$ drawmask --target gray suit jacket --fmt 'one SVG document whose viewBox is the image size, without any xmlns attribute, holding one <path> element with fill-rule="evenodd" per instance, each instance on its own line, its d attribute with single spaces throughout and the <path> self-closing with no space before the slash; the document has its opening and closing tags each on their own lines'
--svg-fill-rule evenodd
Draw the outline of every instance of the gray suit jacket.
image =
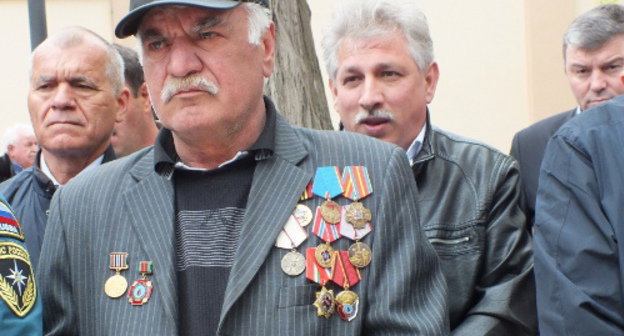
<svg viewBox="0 0 624 336">
<path fill-rule="evenodd" d="M 563 124 L 575 115 L 577 109 L 575 109 L 555 115 L 540 121 L 520 131 L 514 135 L 510 155 L 514 157 L 518 162 L 520 170 L 521 189 L 520 196 L 520 206 L 527 216 L 527 229 L 531 230 L 534 222 L 536 197 L 537 192 L 540 167 L 548 141 Z"/>
<path fill-rule="evenodd" d="M 445 284 L 435 253 L 420 229 L 416 207 L 417 190 L 404 152 L 397 147 L 356 134 L 316 131 L 292 127 L 278 116 L 276 127 L 275 154 L 270 159 L 258 161 L 255 172 L 236 254 L 225 295 L 218 330 L 218 335 L 445 335 L 448 331 Z M 45 309 L 44 324 L 48 335 L 176 335 L 177 306 L 174 243 L 174 207 L 172 182 L 154 171 L 153 149 L 147 149 L 127 158 L 108 164 L 74 179 L 56 194 L 53 201 L 40 263 L 41 288 Z M 346 322 L 335 316 L 328 319 L 318 317 L 312 303 L 320 287 L 302 275 L 293 278 L 283 274 L 279 262 L 287 251 L 273 247 L 274 241 L 318 166 L 365 165 L 370 172 L 374 193 L 362 201 L 373 213 L 374 231 L 363 239 L 373 250 L 373 261 L 362 272 L 362 281 L 351 289 L 360 295 L 360 312 L 354 321 Z M 131 306 L 126 298 L 110 299 L 103 291 L 104 282 L 114 273 L 108 267 L 109 252 L 128 252 L 130 269 L 122 273 L 130 283 L 139 277 L 136 267 L 141 260 L 153 260 L 154 274 L 150 277 L 154 287 L 152 298 L 144 306 Z M 318 245 L 321 241 L 312 234 L 298 250 Z M 346 250 L 351 243 L 344 237 L 331 245 L 336 249 Z M 313 210 L 322 200 L 316 197 L 304 202 Z M 339 204 L 349 204 L 348 200 L 338 197 Z"/>
</svg>

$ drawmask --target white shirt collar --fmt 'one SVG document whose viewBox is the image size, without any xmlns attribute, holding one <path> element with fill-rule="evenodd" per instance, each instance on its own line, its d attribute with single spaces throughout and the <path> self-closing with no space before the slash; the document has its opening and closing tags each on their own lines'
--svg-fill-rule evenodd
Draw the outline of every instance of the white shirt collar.
<svg viewBox="0 0 624 336">
<path fill-rule="evenodd" d="M 424 123 L 418 135 L 417 136 L 408 148 L 406 152 L 410 165 L 413 165 L 415 161 L 417 156 L 422 148 L 422 146 L 424 139 L 426 131 L 426 123 Z"/>
<path fill-rule="evenodd" d="M 62 185 L 55 178 L 51 172 L 45 161 L 43 152 L 41 152 L 40 161 L 40 166 L 41 170 L 53 183 L 57 188 Z M 92 169 L 102 164 L 104 158 L 104 154 L 103 154 L 95 160 L 81 171 L 81 173 L 88 170 Z"/>
</svg>

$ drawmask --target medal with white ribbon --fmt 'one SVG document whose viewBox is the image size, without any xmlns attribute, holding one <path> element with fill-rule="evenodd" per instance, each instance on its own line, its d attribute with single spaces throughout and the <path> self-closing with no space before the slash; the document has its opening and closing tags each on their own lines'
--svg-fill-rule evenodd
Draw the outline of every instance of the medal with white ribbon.
<svg viewBox="0 0 624 336">
<path fill-rule="evenodd" d="M 274 245 L 279 248 L 290 250 L 281 260 L 281 267 L 284 272 L 285 273 L 290 276 L 299 276 L 305 269 L 306 265 L 305 258 L 301 253 L 297 252 L 296 248 L 302 244 L 307 239 L 308 235 L 307 231 L 302 227 L 294 215 L 291 213 L 285 225 L 281 230 Z"/>
<path fill-rule="evenodd" d="M 128 269 L 127 260 L 128 253 L 122 252 L 113 252 L 109 254 L 109 269 L 113 270 L 117 272 L 106 281 L 104 286 L 104 290 L 107 296 L 111 298 L 118 298 L 124 295 L 128 287 L 127 280 L 121 275 L 121 271 Z"/>
<path fill-rule="evenodd" d="M 150 299 L 153 289 L 151 281 L 147 280 L 147 275 L 151 275 L 153 272 L 153 265 L 152 261 L 141 261 L 139 264 L 138 271 L 141 275 L 141 278 L 135 281 L 129 289 L 127 296 L 131 305 L 136 306 L 140 306 L 146 303 Z"/>
<path fill-rule="evenodd" d="M 351 264 L 349 260 L 349 256 L 347 251 L 336 251 L 333 258 L 332 272 L 331 275 L 332 281 L 345 289 L 335 296 L 336 310 L 342 319 L 349 322 L 356 318 L 359 306 L 359 296 L 354 292 L 349 289 L 357 284 L 361 279 L 360 271 Z"/>
<path fill-rule="evenodd" d="M 316 250 L 315 248 L 308 248 L 306 251 L 306 278 L 309 280 L 319 284 L 322 286 L 320 291 L 316 293 L 316 299 L 313 304 L 317 309 L 317 315 L 329 318 L 335 311 L 336 306 L 335 303 L 335 299 L 333 290 L 329 290 L 324 286 L 331 280 L 331 269 L 322 267 L 318 264 L 315 256 Z"/>
</svg>

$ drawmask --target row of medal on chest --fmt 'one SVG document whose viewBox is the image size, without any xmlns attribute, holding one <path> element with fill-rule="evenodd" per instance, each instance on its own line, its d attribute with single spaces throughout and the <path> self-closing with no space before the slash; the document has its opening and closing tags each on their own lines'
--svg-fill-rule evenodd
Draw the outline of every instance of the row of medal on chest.
<svg viewBox="0 0 624 336">
<path fill-rule="evenodd" d="M 140 306 L 148 302 L 151 296 L 153 289 L 152 283 L 147 276 L 153 274 L 153 265 L 152 261 L 143 261 L 139 262 L 137 269 L 140 276 L 129 288 L 126 278 L 121 273 L 129 268 L 127 263 L 128 253 L 122 252 L 112 252 L 109 256 L 110 260 L 109 269 L 115 271 L 115 274 L 108 278 L 104 285 L 104 291 L 107 296 L 113 299 L 119 298 L 125 295 L 132 306 Z"/>
<path fill-rule="evenodd" d="M 307 279 L 319 284 L 321 288 L 316 294 L 316 300 L 312 303 L 317 310 L 317 316 L 328 318 L 337 312 L 341 319 L 349 322 L 357 317 L 359 304 L 359 296 L 350 289 L 362 279 L 360 269 L 367 267 L 371 260 L 371 248 L 360 240 L 372 231 L 371 214 L 360 202 L 355 202 L 343 207 L 330 200 L 326 200 L 322 205 L 318 207 L 314 215 L 310 209 L 304 204 L 298 204 L 276 239 L 275 246 L 279 248 L 291 250 L 281 259 L 281 267 L 284 273 L 290 276 L 298 276 L 305 271 Z M 295 249 L 309 237 L 306 228 L 313 222 L 311 232 L 324 241 L 316 247 L 305 249 L 305 257 Z M 339 251 L 332 248 L 330 243 L 342 237 L 346 237 L 354 241 L 347 251 Z M 326 287 L 330 281 L 344 289 L 335 296 L 333 290 Z"/>
</svg>

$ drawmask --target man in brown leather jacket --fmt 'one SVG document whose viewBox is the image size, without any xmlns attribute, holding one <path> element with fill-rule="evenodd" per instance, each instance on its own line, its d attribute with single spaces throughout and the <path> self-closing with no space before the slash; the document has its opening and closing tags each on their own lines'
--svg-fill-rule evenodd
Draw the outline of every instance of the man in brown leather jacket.
<svg viewBox="0 0 624 336">
<path fill-rule="evenodd" d="M 432 43 L 424 15 L 409 1 L 384 2 L 377 0 L 359 0 L 343 4 L 338 10 L 323 41 L 326 62 L 336 109 L 346 130 L 366 134 L 395 144 L 406 150 L 420 191 L 419 208 L 420 222 L 440 258 L 449 288 L 450 318 L 452 335 L 531 335 L 536 333 L 535 286 L 533 276 L 531 240 L 525 227 L 525 217 L 518 206 L 519 192 L 519 175 L 517 163 L 510 157 L 484 144 L 456 136 L 431 126 L 427 105 L 433 98 L 439 74 L 438 65 L 433 61 Z"/>
</svg>

